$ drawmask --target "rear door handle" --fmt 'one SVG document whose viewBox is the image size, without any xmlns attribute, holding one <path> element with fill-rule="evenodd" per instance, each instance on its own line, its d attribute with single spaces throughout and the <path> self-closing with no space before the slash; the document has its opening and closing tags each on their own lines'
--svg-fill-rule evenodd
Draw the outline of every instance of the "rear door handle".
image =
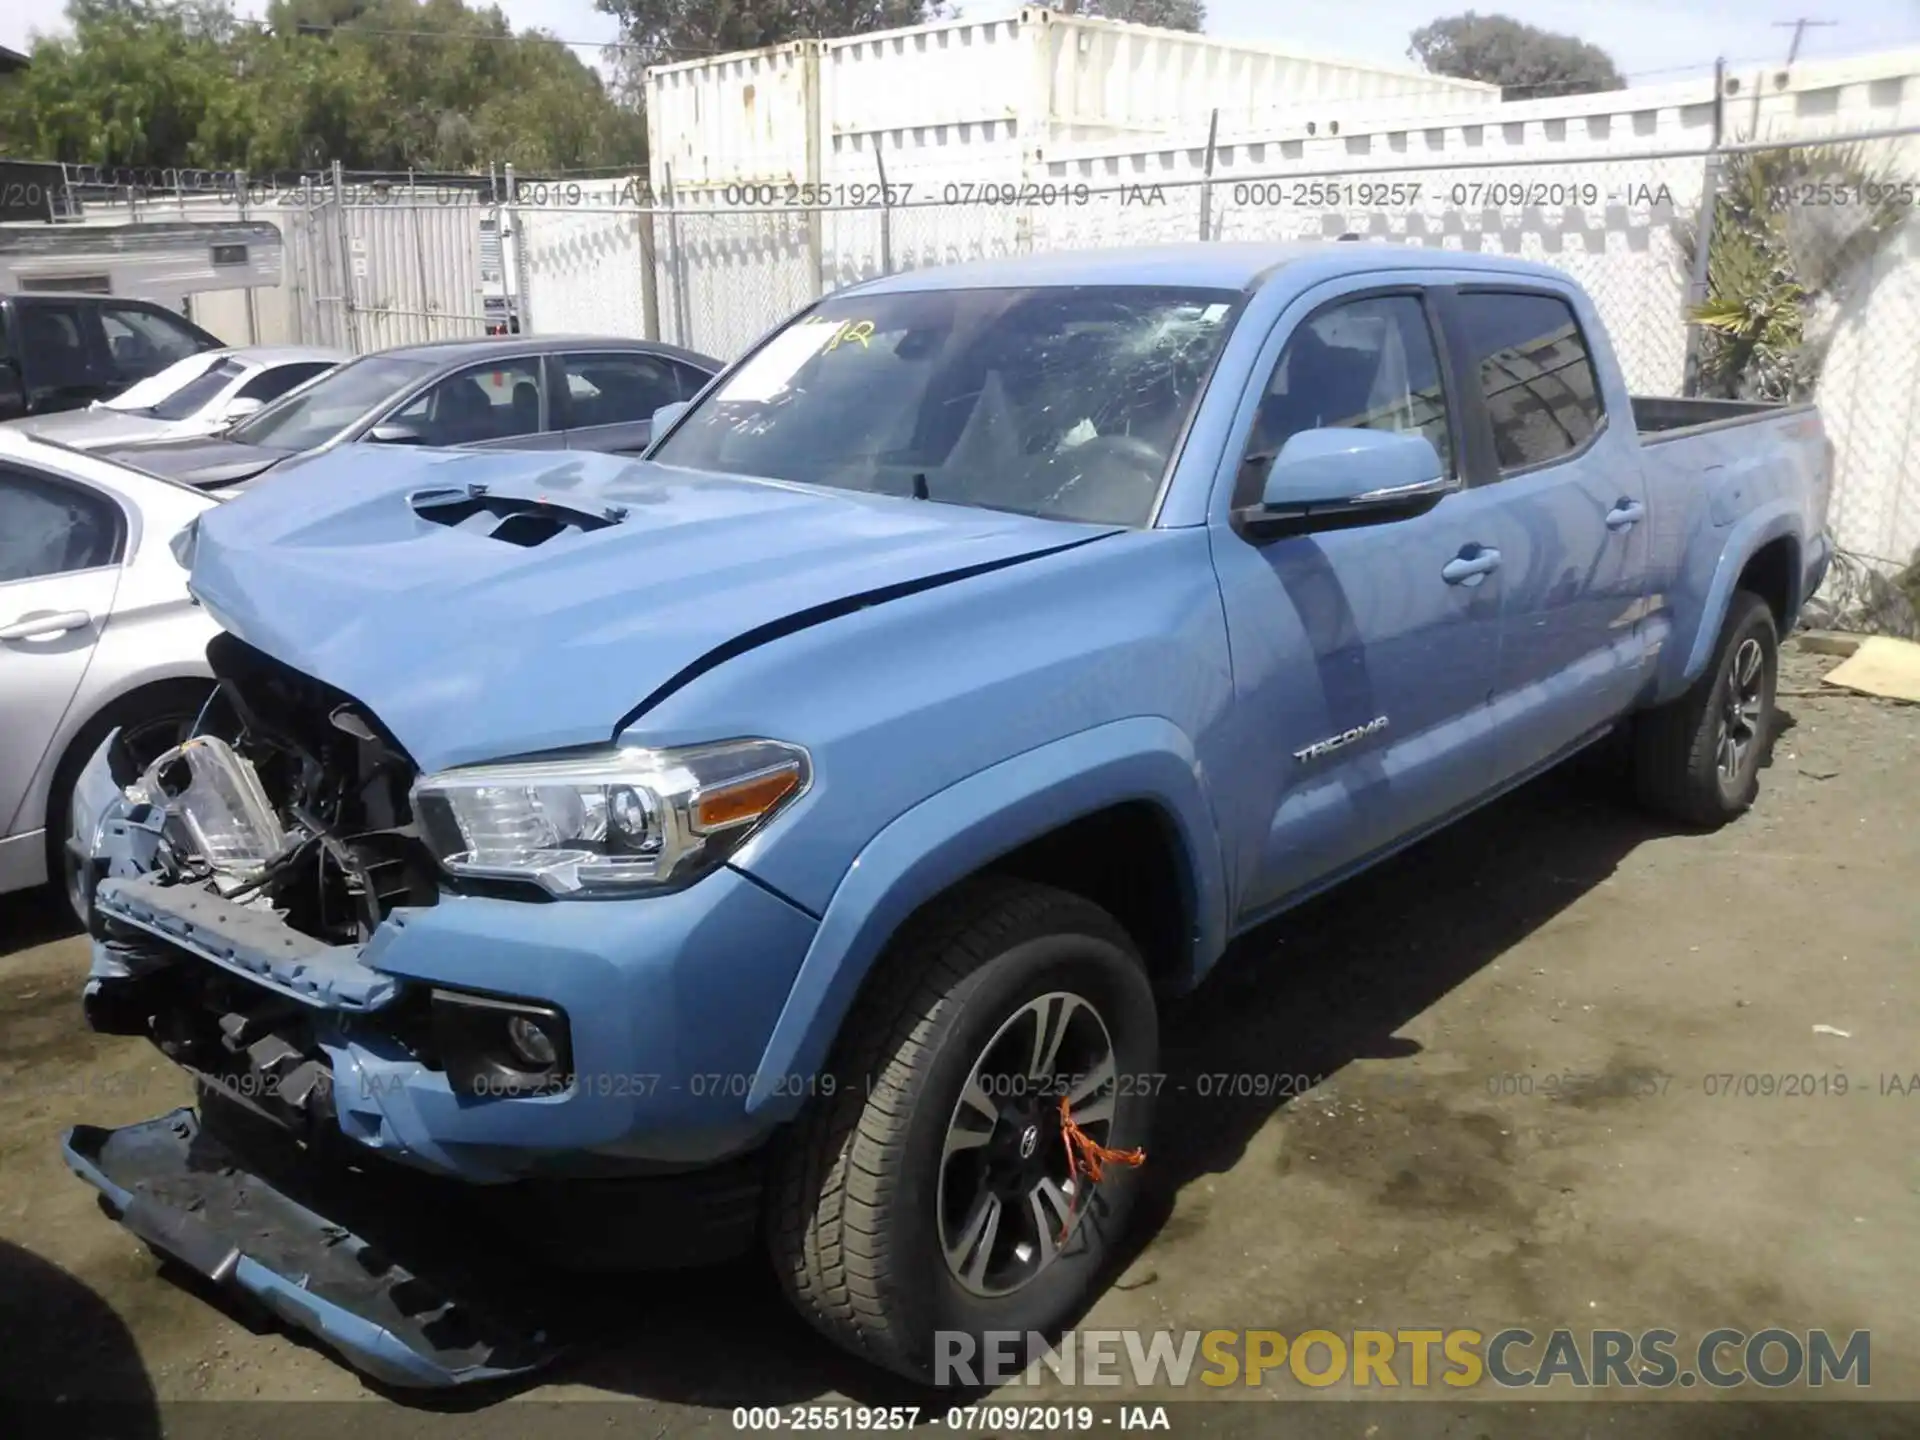
<svg viewBox="0 0 1920 1440">
<path fill-rule="evenodd" d="M 0 641 L 12 641 L 46 637 L 85 627 L 93 622 L 89 612 L 75 610 L 63 612 L 33 612 L 0 629 Z"/>
<path fill-rule="evenodd" d="M 1444 566 L 1441 573 L 1444 580 L 1450 584 L 1476 586 L 1482 582 L 1486 576 L 1499 568 L 1501 557 L 1499 550 L 1482 547 L 1469 547 L 1471 553 L 1464 552 Z"/>
<path fill-rule="evenodd" d="M 1607 528 L 1614 531 L 1624 531 L 1640 521 L 1645 516 L 1645 507 L 1642 503 L 1622 498 L 1606 517 Z"/>
</svg>

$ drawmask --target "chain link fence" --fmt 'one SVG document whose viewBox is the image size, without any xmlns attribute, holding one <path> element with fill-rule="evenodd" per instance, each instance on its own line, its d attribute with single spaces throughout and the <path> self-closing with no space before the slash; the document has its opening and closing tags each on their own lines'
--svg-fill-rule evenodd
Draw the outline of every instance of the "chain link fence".
<svg viewBox="0 0 1920 1440">
<path fill-rule="evenodd" d="M 504 237 L 510 228 L 501 185 L 482 176 L 480 183 L 351 177 L 336 166 L 330 175 L 303 178 L 297 185 L 256 184 L 239 177 L 238 203 L 253 214 L 278 224 L 283 234 L 290 339 L 363 353 L 409 344 L 507 333 L 516 327 Z"/>
</svg>

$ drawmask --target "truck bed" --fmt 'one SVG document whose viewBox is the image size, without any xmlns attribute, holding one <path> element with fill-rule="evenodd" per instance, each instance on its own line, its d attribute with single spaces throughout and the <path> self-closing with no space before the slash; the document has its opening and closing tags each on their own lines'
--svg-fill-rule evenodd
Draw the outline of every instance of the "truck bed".
<svg viewBox="0 0 1920 1440">
<path fill-rule="evenodd" d="M 1811 402 L 1796 403 L 1635 395 L 1630 397 L 1635 424 L 1644 444 L 1656 444 L 1713 427 L 1727 427 L 1763 418 L 1770 418 L 1812 408 Z"/>
</svg>

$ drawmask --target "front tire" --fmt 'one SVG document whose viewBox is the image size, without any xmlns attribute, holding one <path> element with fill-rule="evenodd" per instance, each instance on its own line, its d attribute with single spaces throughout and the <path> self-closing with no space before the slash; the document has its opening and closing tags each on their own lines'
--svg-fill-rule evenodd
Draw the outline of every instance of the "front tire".
<svg viewBox="0 0 1920 1440">
<path fill-rule="evenodd" d="M 1121 1235 L 1136 1190 L 1137 1170 L 1110 1162 L 1097 1185 L 1080 1168 L 1059 1122 L 1060 1096 L 1083 1133 L 1111 1152 L 1140 1147 L 1148 1134 L 1157 1051 L 1157 1016 L 1144 965 L 1127 934 L 1107 913 L 1079 896 L 1028 882 L 995 877 L 967 882 L 905 925 L 848 1019 L 830 1069 L 833 1082 L 800 1119 L 776 1162 L 768 1230 L 775 1266 L 789 1297 L 810 1322 L 843 1348 L 914 1380 L 952 1384 L 964 1373 L 942 1373 L 941 1358 L 962 1352 L 978 1366 L 984 1331 L 1027 1333 L 1053 1334 L 1087 1304 Z M 955 1334 L 973 1337 L 970 1351 L 941 1339 Z"/>
<path fill-rule="evenodd" d="M 1778 638 L 1772 611 L 1765 600 L 1751 592 L 1736 591 L 1709 667 L 1684 695 L 1637 718 L 1634 737 L 1634 775 L 1637 794 L 1645 806 L 1687 824 L 1709 828 L 1725 824 L 1746 811 L 1757 797 L 1759 770 L 1771 740 L 1778 669 Z"/>
</svg>

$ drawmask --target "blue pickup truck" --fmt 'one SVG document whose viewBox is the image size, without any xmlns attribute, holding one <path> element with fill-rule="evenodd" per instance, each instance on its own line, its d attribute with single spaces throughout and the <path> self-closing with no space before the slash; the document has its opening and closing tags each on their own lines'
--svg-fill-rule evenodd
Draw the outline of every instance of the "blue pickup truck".
<svg viewBox="0 0 1920 1440">
<path fill-rule="evenodd" d="M 148 1036 L 197 1079 L 202 1105 L 120 1130 L 75 1126 L 66 1158 L 134 1232 L 397 1384 L 448 1385 L 536 1365 L 550 1338 L 461 1291 L 461 1269 L 414 1267 L 333 1206 L 339 1178 L 411 1173 L 516 1217 L 502 1232 L 564 1264 L 688 1263 L 761 1243 L 798 1309 L 837 1343 L 899 1373 L 926 1378 L 950 1337 L 1062 1325 L 1096 1293 L 1151 1150 L 1159 1001 L 1196 985 L 1232 938 L 1613 733 L 1625 733 L 1638 798 L 1693 826 L 1729 822 L 1753 802 L 1773 705 L 1777 643 L 1823 575 L 1831 451 L 1813 408 L 1631 397 L 1590 300 L 1565 273 L 1501 257 L 1380 246 L 1207 245 L 996 260 L 857 284 L 807 308 L 662 421 L 648 457 L 341 451 L 205 515 L 175 543 L 196 595 L 226 629 L 209 650 L 219 685 L 186 745 L 135 774 L 109 741 L 79 784 L 75 832 L 86 838 L 95 959 L 84 1002 L 95 1029 Z"/>
</svg>

